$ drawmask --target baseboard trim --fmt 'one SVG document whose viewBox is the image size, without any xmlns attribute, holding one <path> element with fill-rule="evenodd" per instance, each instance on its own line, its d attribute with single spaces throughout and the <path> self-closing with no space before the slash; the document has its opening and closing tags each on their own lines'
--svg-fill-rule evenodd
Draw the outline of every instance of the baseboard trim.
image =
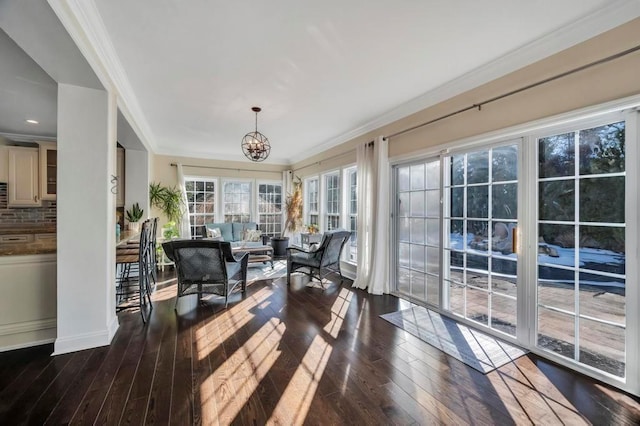
<svg viewBox="0 0 640 426">
<path fill-rule="evenodd" d="M 31 347 L 39 346 L 55 342 L 56 338 L 49 338 L 45 339 L 23 343 L 0 347 L 0 352 L 5 352 L 20 349 Z"/>
<path fill-rule="evenodd" d="M 105 329 L 104 331 L 80 334 L 66 337 L 58 337 L 55 342 L 53 356 L 88 349 L 109 345 L 111 341 L 110 335 L 111 329 Z"/>
<path fill-rule="evenodd" d="M 0 325 L 0 336 L 10 335 L 44 330 L 51 329 L 55 329 L 57 325 L 57 320 L 54 318 L 50 318 L 48 319 L 43 319 L 39 320 L 27 321 L 11 324 L 5 325 Z"/>
<path fill-rule="evenodd" d="M 107 344 L 110 344 L 117 331 L 119 328 L 119 324 L 118 317 L 114 315 L 110 324 L 108 328 L 108 337 L 109 343 Z"/>
</svg>

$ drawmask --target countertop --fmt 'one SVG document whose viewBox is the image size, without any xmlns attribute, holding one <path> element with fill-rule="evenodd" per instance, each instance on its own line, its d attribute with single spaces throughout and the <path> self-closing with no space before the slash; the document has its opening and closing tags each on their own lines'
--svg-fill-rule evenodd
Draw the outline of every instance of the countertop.
<svg viewBox="0 0 640 426">
<path fill-rule="evenodd" d="M 17 243 L 8 243 L 0 244 L 0 256 L 8 256 L 27 255 L 56 253 L 57 248 L 56 239 L 48 240 Z M 56 228 L 51 226 L 37 226 L 25 227 L 23 226 L 10 228 L 3 224 L 0 228 L 0 235 L 33 234 L 47 234 L 56 233 Z M 118 246 L 139 238 L 140 232 L 123 231 L 120 238 L 117 242 Z"/>
<path fill-rule="evenodd" d="M 56 233 L 56 225 L 36 225 L 14 224 L 11 225 L 3 224 L 0 227 L 0 235 L 30 234 L 43 234 Z"/>
<path fill-rule="evenodd" d="M 11 247 L 0 246 L 0 256 L 28 255 L 43 254 L 49 254 L 56 253 L 56 247 L 55 243 L 51 246 L 46 247 L 40 246 L 33 246 L 33 244 L 26 243 L 22 245 L 24 246 L 11 245 Z"/>
<path fill-rule="evenodd" d="M 35 241 L 19 243 L 6 243 L 0 244 L 0 256 L 7 256 L 28 255 L 56 253 L 57 247 L 55 239 L 49 240 Z M 56 225 L 40 225 L 18 224 L 2 224 L 0 227 L 0 236 L 8 235 L 35 234 L 56 234 Z"/>
</svg>

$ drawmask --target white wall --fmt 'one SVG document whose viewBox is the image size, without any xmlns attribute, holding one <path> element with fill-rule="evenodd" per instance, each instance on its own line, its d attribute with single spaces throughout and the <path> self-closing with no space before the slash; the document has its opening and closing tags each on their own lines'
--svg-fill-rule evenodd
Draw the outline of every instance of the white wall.
<svg viewBox="0 0 640 426">
<path fill-rule="evenodd" d="M 136 201 L 144 211 L 144 217 L 150 217 L 151 213 L 149 204 L 148 189 L 150 179 L 149 175 L 150 171 L 150 157 L 148 152 L 142 142 L 121 112 L 119 111 L 117 121 L 117 141 L 125 148 L 125 209 L 129 209 Z"/>
<path fill-rule="evenodd" d="M 149 185 L 149 156 L 146 151 L 142 151 L 127 149 L 125 152 L 125 207 L 130 208 L 132 204 L 137 202 L 144 211 L 144 217 L 150 217 L 151 213 L 149 203 L 148 189 Z"/>
<path fill-rule="evenodd" d="M 58 305 L 57 338 L 55 344 L 55 354 L 59 354 L 109 344 L 117 328 L 117 318 L 115 314 L 115 249 L 115 201 L 110 191 L 110 176 L 115 173 L 116 133 L 116 97 L 104 91 L 60 84 L 58 92 L 58 173 L 57 213 L 58 243 L 57 297 Z"/>
</svg>

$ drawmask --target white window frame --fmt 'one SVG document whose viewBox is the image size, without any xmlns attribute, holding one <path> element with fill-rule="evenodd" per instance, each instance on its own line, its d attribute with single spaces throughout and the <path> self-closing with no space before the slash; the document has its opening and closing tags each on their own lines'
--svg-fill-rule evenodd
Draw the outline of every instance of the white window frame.
<svg viewBox="0 0 640 426">
<path fill-rule="evenodd" d="M 284 186 L 282 180 L 256 180 L 255 185 L 255 213 L 254 220 L 265 235 L 274 236 L 280 236 L 284 225 L 283 223 L 286 198 L 286 194 L 284 192 Z M 260 185 L 273 185 L 280 186 L 281 190 L 280 213 L 260 213 L 259 209 L 260 207 Z M 270 222 L 262 223 L 261 218 L 261 214 L 264 214 L 272 216 L 279 216 L 277 222 Z M 279 231 L 275 229 L 269 232 L 270 225 L 274 225 L 278 224 Z M 265 226 L 267 229 L 263 229 Z"/>
<path fill-rule="evenodd" d="M 303 209 L 304 225 L 309 225 L 314 224 L 320 227 L 321 216 L 320 215 L 320 177 L 316 175 L 304 179 L 303 198 L 304 196 Z M 315 189 L 316 199 L 314 204 L 316 205 L 316 209 L 312 209 L 311 203 L 309 198 L 310 194 L 310 183 L 315 180 Z M 314 222 L 312 221 L 311 216 L 316 216 L 317 220 Z"/>
<path fill-rule="evenodd" d="M 342 168 L 342 190 L 342 228 L 351 231 L 352 235 L 350 239 L 346 244 L 343 253 L 343 260 L 354 265 L 357 264 L 357 216 L 358 202 L 357 197 L 358 193 L 357 188 L 357 167 L 354 165 Z M 356 179 L 355 191 L 355 199 L 351 199 L 351 175 L 355 175 Z M 351 203 L 353 200 L 356 204 L 356 209 L 354 213 L 351 208 Z M 352 229 L 351 224 L 352 218 L 355 222 L 355 229 Z M 355 247 L 353 254 L 352 252 L 352 247 Z"/>
<path fill-rule="evenodd" d="M 200 225 L 195 225 L 191 226 L 192 217 L 202 217 L 213 216 L 212 222 L 215 222 L 219 218 L 220 202 L 219 204 L 220 199 L 219 195 L 220 191 L 220 187 L 218 179 L 216 178 L 197 176 L 185 176 L 185 181 L 200 182 L 212 182 L 214 185 L 214 213 L 193 213 L 189 212 L 190 232 L 191 236 L 193 236 L 194 227 Z M 205 221 L 205 223 L 210 223 L 209 221 Z"/>
<path fill-rule="evenodd" d="M 425 160 L 435 156 L 448 155 L 452 152 L 466 151 L 516 138 L 523 138 L 522 148 L 519 153 L 519 170 L 518 221 L 520 225 L 518 232 L 518 282 L 525 285 L 518 285 L 518 331 L 515 339 L 486 329 L 490 334 L 498 334 L 506 340 L 510 340 L 542 356 L 574 370 L 611 384 L 639 396 L 640 393 L 640 285 L 626 285 L 626 378 L 620 378 L 575 362 L 536 347 L 537 288 L 535 284 L 538 246 L 527 242 L 537 241 L 537 210 L 538 206 L 537 181 L 537 137 L 593 127 L 622 120 L 626 121 L 625 154 L 626 170 L 625 193 L 626 250 L 628 261 L 626 265 L 626 283 L 637 283 L 640 276 L 640 265 L 632 255 L 638 252 L 640 244 L 640 203 L 638 182 L 640 178 L 640 155 L 638 145 L 640 138 L 640 119 L 638 109 L 640 105 L 640 95 L 623 99 L 520 125 L 483 135 L 477 136 L 397 157 L 390 160 L 391 166 L 410 163 L 418 157 Z M 393 253 L 389 265 L 395 270 Z M 439 270 L 443 271 L 442 259 Z M 446 173 L 443 166 L 440 173 Z M 389 204 L 392 211 L 393 201 Z M 393 241 L 398 240 L 394 234 Z"/>
<path fill-rule="evenodd" d="M 321 203 L 320 207 L 321 213 L 322 230 L 327 231 L 339 228 L 343 225 L 342 219 L 344 216 L 342 210 L 343 203 L 342 196 L 342 187 L 343 179 L 341 179 L 341 170 L 334 170 L 322 174 L 321 195 L 320 199 Z M 333 198 L 337 203 L 337 212 L 329 212 L 329 208 L 328 204 L 329 200 L 329 190 L 338 191 L 337 197 Z M 337 218 L 337 226 L 333 228 L 329 229 L 329 221 L 330 217 Z M 328 179 L 335 179 L 337 186 L 333 188 L 328 188 Z"/>
<path fill-rule="evenodd" d="M 250 192 L 249 195 L 249 208 L 248 212 L 249 218 L 248 222 L 255 221 L 252 219 L 256 218 L 256 204 L 254 199 L 256 191 L 255 188 L 255 179 L 245 179 L 239 178 L 235 179 L 231 178 L 221 178 L 220 197 L 221 201 L 220 206 L 221 214 L 219 217 L 222 222 L 226 222 L 226 215 L 225 208 L 226 204 L 225 197 L 226 193 L 224 189 L 226 184 L 241 183 L 241 184 L 248 183 Z M 233 213 L 233 215 L 240 215 L 245 213 L 236 214 L 237 213 Z M 236 222 L 235 220 L 232 222 Z"/>
</svg>

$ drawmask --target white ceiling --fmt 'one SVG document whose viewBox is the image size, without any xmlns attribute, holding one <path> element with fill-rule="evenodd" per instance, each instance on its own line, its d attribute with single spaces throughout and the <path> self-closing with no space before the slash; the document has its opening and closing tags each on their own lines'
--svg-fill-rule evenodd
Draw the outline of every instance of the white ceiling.
<svg viewBox="0 0 640 426">
<path fill-rule="evenodd" d="M 268 162 L 285 163 L 300 160 L 440 100 L 445 93 L 449 96 L 499 76 L 586 39 L 640 15 L 638 0 L 365 0 L 306 2 L 297 0 L 253 1 L 203 0 L 188 2 L 173 0 L 91 0 L 71 3 L 49 0 L 59 17 L 62 8 L 69 8 L 97 52 L 107 56 L 106 65 L 119 83 L 119 90 L 145 140 L 156 153 L 224 159 L 243 160 L 239 144 L 243 135 L 254 128 L 252 105 L 262 106 L 257 128 L 270 138 L 272 149 Z"/>
<path fill-rule="evenodd" d="M 57 121 L 57 83 L 32 60 L 5 32 L 0 29 L 0 132 L 11 135 L 27 135 L 53 137 L 56 135 Z M 26 119 L 34 119 L 38 121 L 38 125 L 26 123 Z"/>
</svg>

